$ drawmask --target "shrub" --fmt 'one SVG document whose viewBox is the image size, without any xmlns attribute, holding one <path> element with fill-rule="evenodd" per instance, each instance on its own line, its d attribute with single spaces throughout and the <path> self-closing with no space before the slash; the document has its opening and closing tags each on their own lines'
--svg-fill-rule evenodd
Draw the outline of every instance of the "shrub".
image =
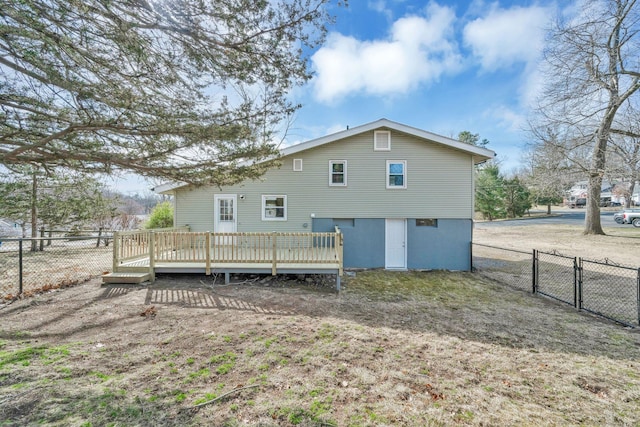
<svg viewBox="0 0 640 427">
<path fill-rule="evenodd" d="M 169 201 L 165 201 L 156 205 L 151 212 L 150 217 L 148 221 L 145 225 L 145 229 L 166 228 L 173 227 L 173 206 Z"/>
</svg>

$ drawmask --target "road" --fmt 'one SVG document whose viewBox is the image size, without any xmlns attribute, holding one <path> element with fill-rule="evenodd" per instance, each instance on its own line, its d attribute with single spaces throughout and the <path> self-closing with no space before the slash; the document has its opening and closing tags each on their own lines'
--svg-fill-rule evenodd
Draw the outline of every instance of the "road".
<svg viewBox="0 0 640 427">
<path fill-rule="evenodd" d="M 553 212 L 551 213 L 555 216 L 538 218 L 523 219 L 477 222 L 475 226 L 479 228 L 501 227 L 508 226 L 520 226 L 533 225 L 550 224 L 583 225 L 585 218 L 585 210 L 581 209 Z M 611 228 L 632 227 L 632 225 L 626 224 L 622 225 L 616 223 L 613 219 L 614 211 L 603 211 L 601 214 L 601 223 L 604 228 Z"/>
</svg>

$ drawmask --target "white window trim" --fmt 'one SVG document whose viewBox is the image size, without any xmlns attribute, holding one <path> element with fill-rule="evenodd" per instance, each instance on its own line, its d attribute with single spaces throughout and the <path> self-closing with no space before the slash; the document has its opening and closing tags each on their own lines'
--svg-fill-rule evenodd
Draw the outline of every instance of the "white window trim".
<svg viewBox="0 0 640 427">
<path fill-rule="evenodd" d="M 287 221 L 287 195 L 282 195 L 266 194 L 262 195 L 262 199 L 261 208 L 262 214 L 261 212 L 262 221 Z M 284 200 L 283 207 L 284 211 L 283 213 L 283 217 L 266 217 L 265 213 L 266 209 L 266 198 L 275 198 L 283 198 Z"/>
<path fill-rule="evenodd" d="M 391 151 L 391 132 L 389 131 L 374 131 L 374 151 Z M 387 136 L 386 137 L 386 141 L 387 145 L 388 146 L 380 148 L 377 143 L 378 143 L 378 137 L 383 135 Z"/>
<path fill-rule="evenodd" d="M 408 174 L 407 167 L 407 160 L 387 160 L 386 163 L 385 177 L 386 183 L 386 189 L 406 189 L 407 187 Z M 403 175 L 404 177 L 403 182 L 403 186 L 393 186 L 389 185 L 389 165 L 393 163 L 403 163 Z"/>
<path fill-rule="evenodd" d="M 303 171 L 303 159 L 299 158 L 294 158 L 293 161 L 293 171 L 300 172 L 298 171 Z"/>
<path fill-rule="evenodd" d="M 347 185 L 347 161 L 345 160 L 330 160 L 329 163 L 329 186 L 342 187 L 346 187 Z M 342 183 L 335 183 L 332 181 L 333 169 L 334 168 L 332 168 L 334 164 L 339 164 L 341 163 L 344 165 L 343 170 L 344 182 Z"/>
</svg>

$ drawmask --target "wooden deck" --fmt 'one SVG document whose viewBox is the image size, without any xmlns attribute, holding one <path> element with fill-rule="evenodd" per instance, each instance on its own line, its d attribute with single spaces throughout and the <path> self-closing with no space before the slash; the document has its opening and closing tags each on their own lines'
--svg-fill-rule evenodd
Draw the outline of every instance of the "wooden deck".
<svg viewBox="0 0 640 427">
<path fill-rule="evenodd" d="M 342 257 L 343 243 L 339 229 L 334 233 L 223 233 L 193 232 L 172 229 L 166 230 L 120 232 L 114 233 L 114 244 L 113 273 L 103 276 L 103 282 L 117 283 L 121 280 L 131 283 L 138 277 L 138 282 L 149 280 L 154 281 L 156 273 L 183 273 L 224 274 L 227 284 L 231 273 L 286 274 L 324 274 L 335 275 L 338 289 L 343 271 Z"/>
</svg>

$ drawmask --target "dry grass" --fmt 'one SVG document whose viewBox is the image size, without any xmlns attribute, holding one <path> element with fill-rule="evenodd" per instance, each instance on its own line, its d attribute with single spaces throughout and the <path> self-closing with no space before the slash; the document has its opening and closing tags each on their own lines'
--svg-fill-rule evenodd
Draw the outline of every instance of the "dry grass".
<svg viewBox="0 0 640 427">
<path fill-rule="evenodd" d="M 640 336 L 636 333 L 468 273 L 394 273 L 373 270 L 348 279 L 340 296 L 327 287 L 278 282 L 266 287 L 251 283 L 221 287 L 200 276 L 163 277 L 150 287 L 102 286 L 95 282 L 13 303 L 2 310 L 0 338 L 0 417 L 5 425 L 155 425 L 300 426 L 579 425 L 636 425 L 640 419 Z"/>
<path fill-rule="evenodd" d="M 52 245 L 44 247 L 44 251 L 30 252 L 28 248 L 28 242 L 24 242 L 25 248 L 23 252 L 23 296 L 30 296 L 36 293 L 52 289 L 74 285 L 84 282 L 111 270 L 113 256 L 111 247 L 103 246 L 96 248 L 94 239 L 69 241 L 59 240 L 54 241 Z M 3 242 L 3 251 L 0 251 L 0 299 L 11 300 L 19 294 L 19 255 L 17 242 Z"/>
<path fill-rule="evenodd" d="M 618 228 L 603 226 L 606 235 L 582 235 L 582 226 L 570 226 L 559 224 L 539 225 L 531 226 L 526 224 L 526 220 L 521 220 L 524 225 L 518 226 L 486 227 L 483 223 L 476 224 L 474 232 L 474 242 L 484 244 L 492 244 L 504 247 L 526 251 L 534 249 L 546 251 L 556 251 L 568 256 L 577 256 L 598 261 L 609 260 L 616 263 L 636 267 L 640 265 L 640 229 L 630 226 L 623 228 Z"/>
</svg>

